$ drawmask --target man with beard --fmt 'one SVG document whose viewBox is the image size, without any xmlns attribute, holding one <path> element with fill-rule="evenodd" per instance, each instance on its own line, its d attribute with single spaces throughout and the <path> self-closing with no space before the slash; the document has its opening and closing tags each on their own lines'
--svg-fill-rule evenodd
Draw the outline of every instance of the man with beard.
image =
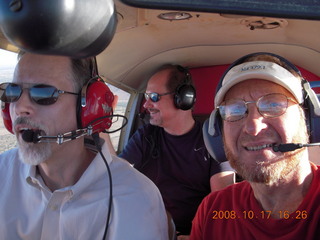
<svg viewBox="0 0 320 240">
<path fill-rule="evenodd" d="M 179 240 L 189 239 L 192 221 L 198 206 L 204 197 L 212 191 L 216 191 L 234 183 L 234 172 L 227 161 L 223 163 L 218 162 L 210 156 L 205 147 L 202 132 L 202 124 L 194 119 L 192 113 L 192 108 L 195 98 L 195 90 L 192 84 L 191 76 L 187 69 L 177 65 L 165 65 L 157 69 L 148 82 L 145 94 L 145 99 L 144 108 L 150 113 L 150 123 L 137 130 L 119 156 L 129 161 L 136 168 L 148 177 L 156 184 L 160 191 L 164 200 L 165 206 L 168 211 L 172 216 L 175 224 Z M 182 107 L 181 101 L 189 102 Z M 181 99 L 180 103 L 177 99 Z"/>
<path fill-rule="evenodd" d="M 209 195 L 202 202 L 193 221 L 191 240 L 226 239 L 280 239 L 284 240 L 303 239 L 319 239 L 320 233 L 320 172 L 319 167 L 309 161 L 308 148 L 303 148 L 288 152 L 278 152 L 275 145 L 291 143 L 307 143 L 309 139 L 303 107 L 306 92 L 304 83 L 308 83 L 281 57 L 265 53 L 257 53 L 246 57 L 232 65 L 221 80 L 222 84 L 215 97 L 215 112 L 213 121 L 217 121 L 218 116 L 222 118 L 222 129 L 225 152 L 231 165 L 245 181 L 231 186 Z"/>
<path fill-rule="evenodd" d="M 111 156 L 104 143 L 99 154 L 93 144 L 85 144 L 84 137 L 77 138 L 61 144 L 29 141 L 22 137 L 25 131 L 40 132 L 42 136 L 53 136 L 72 131 L 78 128 L 77 116 L 81 90 L 92 77 L 92 65 L 93 59 L 72 59 L 60 56 L 52 56 L 24 53 L 20 57 L 14 73 L 13 82 L 0 84 L 0 99 L 8 105 L 14 133 L 18 143 L 18 149 L 12 149 L 0 155 L 1 194 L 0 199 L 0 235 L 2 239 L 115 239 L 168 239 L 168 234 L 166 213 L 160 193 L 154 184 L 142 174 L 135 170 L 125 161 L 115 156 Z M 107 165 L 112 173 L 108 175 Z"/>
</svg>

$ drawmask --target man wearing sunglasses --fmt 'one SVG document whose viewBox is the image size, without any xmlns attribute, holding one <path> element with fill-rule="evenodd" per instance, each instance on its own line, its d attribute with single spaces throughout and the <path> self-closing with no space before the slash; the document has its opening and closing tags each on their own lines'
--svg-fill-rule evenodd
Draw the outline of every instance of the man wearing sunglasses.
<svg viewBox="0 0 320 240">
<path fill-rule="evenodd" d="M 156 236 L 156 239 L 167 239 L 168 235 L 166 213 L 160 193 L 154 184 L 142 174 L 132 168 L 128 162 L 110 154 L 107 148 L 103 143 L 101 154 L 97 153 L 97 149 L 92 143 L 85 141 L 84 137 L 76 138 L 61 144 L 54 142 L 35 142 L 27 140 L 23 137 L 26 131 L 38 132 L 43 136 L 55 136 L 78 129 L 77 116 L 81 90 L 92 77 L 92 59 L 71 59 L 66 57 L 41 55 L 25 53 L 20 58 L 16 67 L 12 83 L 4 83 L 0 85 L 0 96 L 2 103 L 9 104 L 9 110 L 14 133 L 17 139 L 18 148 L 12 149 L 0 155 L 1 194 L 0 199 L 0 234 L 2 239 L 114 239 L 154 239 L 149 236 Z"/>
<path fill-rule="evenodd" d="M 305 100 L 313 94 L 308 90 L 308 84 L 294 68 L 290 67 L 289 62 L 277 56 L 270 54 L 262 53 L 246 57 L 240 64 L 233 65 L 222 78 L 222 84 L 215 97 L 215 107 L 212 122 L 217 121 L 218 117 L 222 118 L 222 127 L 224 146 L 227 157 L 231 165 L 245 181 L 208 195 L 202 202 L 193 221 L 191 240 L 224 239 L 306 239 L 311 240 L 320 238 L 320 172 L 319 167 L 309 161 L 308 148 L 278 150 L 282 146 L 291 146 L 291 143 L 308 143 L 309 139 L 304 109 Z"/>
<path fill-rule="evenodd" d="M 178 91 L 183 84 L 188 89 L 186 95 L 191 96 L 195 94 L 190 86 L 192 83 L 188 72 L 180 66 L 172 65 L 166 65 L 159 68 L 151 77 L 148 82 L 145 94 L 145 100 L 144 107 L 150 114 L 150 123 L 137 130 L 128 143 L 120 156 L 132 163 L 136 168 L 150 178 L 159 188 L 165 203 L 166 208 L 171 214 L 175 223 L 178 234 L 178 239 L 187 239 L 191 229 L 191 222 L 198 206 L 201 201 L 208 193 L 222 188 L 230 184 L 234 183 L 234 174 L 227 161 L 221 164 L 214 160 L 208 153 L 205 147 L 203 139 L 201 123 L 194 120 L 192 113 L 191 105 L 187 111 L 177 107 L 175 99 Z"/>
</svg>

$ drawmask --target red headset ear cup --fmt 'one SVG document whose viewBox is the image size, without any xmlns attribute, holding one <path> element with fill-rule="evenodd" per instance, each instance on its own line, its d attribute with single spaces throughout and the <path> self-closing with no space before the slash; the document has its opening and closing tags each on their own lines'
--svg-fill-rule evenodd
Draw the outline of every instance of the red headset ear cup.
<svg viewBox="0 0 320 240">
<path fill-rule="evenodd" d="M 9 108 L 10 104 L 9 103 L 5 103 L 3 102 L 2 101 L 1 106 L 2 112 L 1 110 L 4 125 L 7 130 L 11 133 L 14 134 L 13 132 L 12 125 L 12 120 L 11 120 Z"/>
<path fill-rule="evenodd" d="M 93 132 L 101 132 L 105 130 L 110 128 L 112 124 L 112 118 L 106 116 L 111 116 L 113 113 L 112 104 L 114 99 L 114 95 L 104 81 L 98 80 L 90 84 L 87 89 L 86 94 L 86 107 L 81 107 L 80 114 L 82 128 L 88 127 L 88 125 L 93 125 Z"/>
</svg>

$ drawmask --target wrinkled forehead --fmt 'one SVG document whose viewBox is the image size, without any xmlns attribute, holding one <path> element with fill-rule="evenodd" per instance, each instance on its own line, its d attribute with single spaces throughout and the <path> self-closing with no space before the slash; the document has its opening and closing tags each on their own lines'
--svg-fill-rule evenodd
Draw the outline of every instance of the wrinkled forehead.
<svg viewBox="0 0 320 240">
<path fill-rule="evenodd" d="M 231 87 L 226 93 L 223 100 L 231 99 L 233 98 L 246 99 L 244 100 L 253 99 L 257 99 L 265 95 L 273 93 L 280 93 L 285 95 L 289 97 L 294 97 L 287 89 L 280 85 L 270 81 L 261 79 L 249 79 L 247 80 L 239 83 Z"/>
<path fill-rule="evenodd" d="M 231 89 L 234 86 L 249 79 L 261 79 L 269 81 L 282 86 L 292 93 L 297 101 L 297 102 L 301 103 L 304 101 L 303 96 L 303 90 L 301 82 L 301 79 L 298 78 L 286 69 L 276 63 L 263 61 L 253 61 L 251 62 L 246 62 L 235 66 L 230 69 L 225 75 L 222 81 L 222 85 L 215 95 L 215 107 L 221 103 L 225 96 L 225 93 Z"/>
<path fill-rule="evenodd" d="M 46 84 L 58 87 L 59 88 L 63 88 L 73 86 L 73 77 L 72 73 L 71 62 L 69 58 L 60 56 L 36 55 L 38 54 L 25 53 L 21 58 L 18 63 L 15 69 L 13 79 L 13 83 L 34 84 Z"/>
<path fill-rule="evenodd" d="M 147 85 L 146 92 L 152 92 L 163 93 L 168 91 L 167 84 L 169 79 L 170 71 L 168 70 L 163 70 L 153 75 L 149 80 Z"/>
</svg>

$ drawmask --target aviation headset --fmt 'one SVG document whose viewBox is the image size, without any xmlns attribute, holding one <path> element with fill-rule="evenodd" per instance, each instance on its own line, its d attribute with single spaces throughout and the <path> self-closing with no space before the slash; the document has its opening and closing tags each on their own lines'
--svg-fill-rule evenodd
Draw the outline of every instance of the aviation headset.
<svg viewBox="0 0 320 240">
<path fill-rule="evenodd" d="M 191 109 L 194 105 L 196 100 L 196 91 L 192 83 L 191 75 L 187 68 L 185 68 L 179 65 L 175 66 L 177 67 L 178 71 L 183 73 L 184 75 L 184 79 L 181 84 L 178 85 L 175 90 L 174 99 L 174 105 L 179 109 L 183 110 L 187 110 Z"/>
<path fill-rule="evenodd" d="M 97 69 L 95 58 L 91 58 L 90 62 L 90 66 L 92 78 L 86 82 L 86 83 L 82 88 L 79 93 L 77 101 L 77 116 L 78 128 L 85 128 L 92 124 L 94 134 L 95 133 L 99 133 L 104 131 L 110 128 L 112 124 L 112 120 L 111 116 L 113 115 L 112 104 L 114 96 L 106 84 L 103 80 L 98 74 Z M 2 110 L 2 114 L 4 125 L 9 132 L 13 133 L 11 117 L 10 118 L 9 105 L 11 104 L 2 102 L 1 105 Z"/>
<path fill-rule="evenodd" d="M 245 62 L 248 58 L 253 57 L 260 55 L 269 55 L 277 58 L 283 63 L 285 63 L 287 69 L 291 69 L 295 72 L 301 77 L 302 81 L 302 89 L 304 98 L 304 102 L 302 106 L 305 110 L 306 120 L 308 131 L 310 135 L 310 143 L 320 142 L 320 107 L 318 98 L 314 91 L 312 90 L 308 81 L 304 79 L 299 69 L 294 65 L 284 58 L 275 54 L 271 53 L 261 52 L 257 52 L 242 57 L 231 64 L 220 79 L 216 89 L 216 94 L 222 86 L 222 82 L 225 76 L 234 66 L 239 65 Z M 221 117 L 216 109 L 211 113 L 209 121 L 206 121 L 203 128 L 204 141 L 207 148 L 211 156 L 219 162 L 223 162 L 227 160 L 225 154 L 223 145 L 222 132 L 222 121 Z"/>
</svg>

